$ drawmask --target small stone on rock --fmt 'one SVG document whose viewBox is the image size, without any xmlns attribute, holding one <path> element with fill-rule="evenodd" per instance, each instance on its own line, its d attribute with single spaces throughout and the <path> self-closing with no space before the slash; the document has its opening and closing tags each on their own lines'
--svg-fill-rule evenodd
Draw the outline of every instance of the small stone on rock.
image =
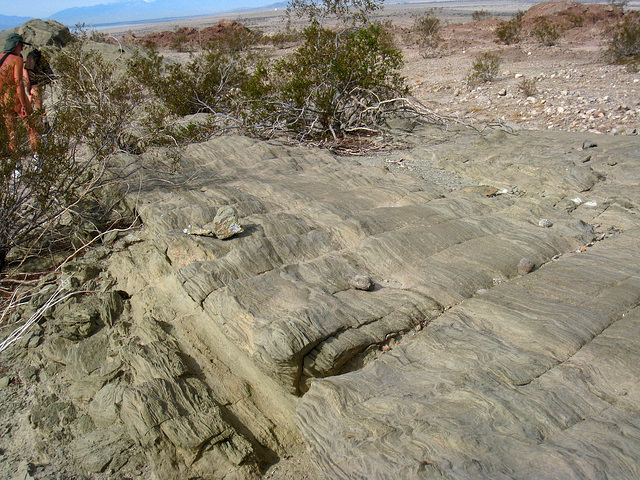
<svg viewBox="0 0 640 480">
<path fill-rule="evenodd" d="M 374 284 L 371 279 L 368 275 L 355 275 L 349 278 L 349 284 L 354 288 L 358 290 L 363 290 L 367 291 L 373 288 Z"/>
<path fill-rule="evenodd" d="M 539 226 L 545 228 L 549 228 L 553 226 L 553 223 L 548 219 L 544 218 L 540 220 L 538 224 Z"/>
<path fill-rule="evenodd" d="M 218 239 L 226 239 L 238 233 L 244 232 L 238 221 L 238 215 L 235 209 L 230 206 L 223 206 L 218 211 L 213 221 L 212 230 Z"/>
<path fill-rule="evenodd" d="M 529 273 L 535 269 L 535 263 L 529 259 L 525 258 L 522 258 L 519 262 L 517 267 L 519 275 L 525 275 Z"/>
</svg>

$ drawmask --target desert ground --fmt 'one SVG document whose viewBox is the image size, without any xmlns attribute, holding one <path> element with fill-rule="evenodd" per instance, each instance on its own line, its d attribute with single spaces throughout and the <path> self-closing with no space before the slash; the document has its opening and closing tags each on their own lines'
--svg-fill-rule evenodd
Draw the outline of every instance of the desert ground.
<svg viewBox="0 0 640 480">
<path fill-rule="evenodd" d="M 448 2 L 387 5 L 377 16 L 381 20 L 390 20 L 396 29 L 396 40 L 406 58 L 403 73 L 407 80 L 413 96 L 437 114 L 471 122 L 511 122 L 523 128 L 616 134 L 631 134 L 638 131 L 640 115 L 640 73 L 628 71 L 627 67 L 607 64 L 601 56 L 606 45 L 605 30 L 610 24 L 606 18 L 565 31 L 555 46 L 542 46 L 533 37 L 524 35 L 519 43 L 508 45 L 497 44 L 494 31 L 500 20 L 508 20 L 519 11 L 525 11 L 535 4 L 492 1 L 488 2 Z M 289 17 L 282 10 L 221 15 L 181 21 L 106 29 L 106 33 L 121 38 L 130 32 L 139 37 L 160 31 L 172 31 L 180 27 L 204 28 L 213 25 L 223 18 L 237 21 L 249 28 L 271 34 L 283 29 Z M 441 42 L 429 58 L 424 58 L 415 44 L 407 40 L 406 34 L 414 23 L 413 15 L 421 15 L 433 8 L 442 25 Z M 474 87 L 467 85 L 467 78 L 476 55 L 488 51 L 499 56 L 502 61 L 499 72 L 494 81 Z M 535 80 L 535 95 L 526 95 L 520 87 L 524 80 Z M 491 18 L 473 22 L 472 13 L 483 9 L 491 14 Z M 549 10 L 536 13 L 535 17 L 552 16 L 557 12 Z M 269 55 L 278 56 L 285 54 L 289 49 L 268 51 Z M 640 2 L 627 4 L 628 9 L 640 8 Z M 291 25 L 294 29 L 303 25 L 295 18 Z"/>
</svg>

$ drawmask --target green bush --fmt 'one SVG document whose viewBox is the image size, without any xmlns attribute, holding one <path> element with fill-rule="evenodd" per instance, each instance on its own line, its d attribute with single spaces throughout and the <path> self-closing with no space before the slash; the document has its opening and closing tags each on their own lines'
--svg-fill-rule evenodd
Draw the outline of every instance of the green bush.
<svg viewBox="0 0 640 480">
<path fill-rule="evenodd" d="M 240 93 L 245 90 L 250 78 L 249 68 L 258 61 L 248 49 L 257 41 L 256 37 L 243 31 L 230 31 L 227 35 L 212 42 L 185 64 L 165 62 L 163 57 L 153 50 L 148 56 L 137 55 L 130 64 L 129 72 L 139 83 L 147 88 L 149 93 L 166 108 L 167 114 L 181 116 L 203 112 L 228 114 L 235 111 L 242 101 Z"/>
<path fill-rule="evenodd" d="M 511 20 L 512 21 L 519 23 L 521 22 L 526 13 L 526 11 L 520 10 L 516 12 Z"/>
<path fill-rule="evenodd" d="M 402 64 L 401 52 L 393 45 L 392 36 L 379 24 L 372 24 L 359 28 L 352 28 L 338 32 L 321 27 L 316 21 L 303 31 L 305 43 L 291 56 L 275 63 L 271 71 L 258 78 L 260 72 L 254 76 L 255 84 L 262 87 L 254 89 L 256 93 L 251 124 L 266 130 L 284 130 L 306 138 L 341 137 L 351 130 L 360 127 L 368 111 L 373 116 L 377 110 L 369 108 L 406 92 L 405 82 L 398 72 Z"/>
<path fill-rule="evenodd" d="M 561 35 L 559 28 L 547 22 L 542 22 L 533 29 L 531 33 L 537 40 L 541 45 L 548 46 L 552 46 L 556 45 Z"/>
<path fill-rule="evenodd" d="M 568 12 L 567 15 L 572 27 L 581 27 L 585 24 L 585 20 L 584 16 L 572 12 Z"/>
<path fill-rule="evenodd" d="M 470 71 L 467 77 L 467 81 L 470 86 L 475 86 L 482 83 L 493 81 L 498 74 L 501 62 L 501 58 L 492 53 L 486 52 L 479 55 L 475 58 Z"/>
<path fill-rule="evenodd" d="M 435 16 L 436 10 L 432 8 L 428 10 L 422 15 L 414 15 L 414 23 L 412 29 L 412 33 L 415 37 L 415 41 L 419 48 L 420 55 L 426 58 L 433 56 L 441 40 L 440 31 L 442 27 L 441 20 Z"/>
<path fill-rule="evenodd" d="M 263 36 L 261 41 L 266 44 L 267 43 L 273 44 L 273 45 L 278 47 L 282 47 L 287 44 L 296 43 L 302 41 L 303 37 L 302 33 L 299 30 L 286 28 L 288 29 L 278 31 L 272 34 Z"/>
<path fill-rule="evenodd" d="M 640 13 L 636 12 L 630 12 L 625 15 L 623 21 L 607 32 L 607 46 L 604 52 L 606 59 L 611 63 L 628 65 L 631 70 L 637 71 L 640 65 Z"/>
<path fill-rule="evenodd" d="M 491 18 L 492 14 L 488 11 L 483 9 L 481 10 L 477 10 L 472 13 L 472 19 L 475 21 L 479 21 Z"/>
<path fill-rule="evenodd" d="M 302 31 L 302 44 L 291 54 L 276 61 L 269 62 L 252 53 L 251 44 L 244 37 L 227 39 L 215 42 L 185 65 L 165 63 L 156 52 L 147 57 L 138 56 L 131 66 L 131 73 L 144 85 L 155 100 L 153 106 L 154 114 L 150 116 L 160 128 L 167 115 L 181 116 L 201 112 L 213 113 L 218 120 L 206 126 L 211 131 L 232 126 L 252 135 L 263 137 L 285 132 L 299 139 L 341 138 L 352 132 L 362 132 L 376 125 L 377 118 L 391 103 L 393 99 L 407 92 L 405 81 L 399 73 L 403 57 L 393 42 L 393 37 L 382 24 L 366 22 L 361 26 L 343 26 L 337 31 L 323 27 L 320 21 L 322 13 L 330 12 L 336 5 L 313 4 L 310 24 Z M 358 7 L 350 18 L 356 21 L 363 12 L 363 3 L 358 2 Z M 337 11 L 344 12 L 341 6 Z"/>
<path fill-rule="evenodd" d="M 502 43 L 506 45 L 509 45 L 520 42 L 520 34 L 521 28 L 519 22 L 512 20 L 508 21 L 504 21 L 496 28 L 495 33 L 497 42 Z"/>
</svg>

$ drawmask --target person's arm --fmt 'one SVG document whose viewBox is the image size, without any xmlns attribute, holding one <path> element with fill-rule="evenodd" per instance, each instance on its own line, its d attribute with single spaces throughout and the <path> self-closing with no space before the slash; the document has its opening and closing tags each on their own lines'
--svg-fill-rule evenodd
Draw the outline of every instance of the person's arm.
<svg viewBox="0 0 640 480">
<path fill-rule="evenodd" d="M 19 55 L 14 64 L 14 80 L 16 84 L 16 91 L 17 99 L 20 103 L 23 109 L 26 114 L 32 114 L 32 109 L 31 104 L 27 96 L 25 89 L 23 78 L 23 60 Z"/>
<path fill-rule="evenodd" d="M 27 62 L 25 62 L 23 66 L 23 78 L 25 86 L 25 91 L 30 101 L 32 101 L 31 96 L 31 87 L 29 71 L 27 69 Z"/>
</svg>

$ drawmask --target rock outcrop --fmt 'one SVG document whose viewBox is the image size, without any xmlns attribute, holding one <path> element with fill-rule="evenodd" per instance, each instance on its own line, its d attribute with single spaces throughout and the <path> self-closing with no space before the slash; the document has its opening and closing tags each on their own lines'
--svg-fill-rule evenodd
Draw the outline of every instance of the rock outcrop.
<svg viewBox="0 0 640 480">
<path fill-rule="evenodd" d="M 43 48 L 48 49 L 61 48 L 71 42 L 72 38 L 69 28 L 54 20 L 48 20 L 34 19 L 28 21 L 21 26 L 13 29 L 3 31 L 0 35 L 0 42 L 3 46 L 6 38 L 9 33 L 19 33 L 23 36 L 24 40 L 32 44 L 34 48 Z"/>
<path fill-rule="evenodd" d="M 30 389 L 23 399 L 32 426 L 12 429 L 3 450 L 8 466 L 16 464 L 18 438 L 32 446 L 27 456 L 36 468 L 113 478 L 131 477 L 229 479 L 257 479 L 304 440 L 310 448 L 309 478 L 593 478 L 608 469 L 615 478 L 627 478 L 638 466 L 637 320 L 640 298 L 637 212 L 640 144 L 637 137 L 599 137 L 587 166 L 583 161 L 583 136 L 573 134 L 417 128 L 406 140 L 415 146 L 399 153 L 356 161 L 322 151 L 236 137 L 218 138 L 187 148 L 175 179 L 142 177 L 131 200 L 145 227 L 66 267 L 71 286 L 97 294 L 75 296 L 48 311 L 36 335 L 21 342 L 23 388 L 12 378 L 0 393 Z M 242 229 L 225 239 L 217 238 L 213 226 L 220 211 Z M 28 308 L 34 311 L 48 299 L 43 289 Z M 195 224 L 212 234 L 189 234 Z M 407 162 L 417 166 L 410 176 L 403 172 Z M 49 292 L 63 280 L 50 278 Z"/>
</svg>

